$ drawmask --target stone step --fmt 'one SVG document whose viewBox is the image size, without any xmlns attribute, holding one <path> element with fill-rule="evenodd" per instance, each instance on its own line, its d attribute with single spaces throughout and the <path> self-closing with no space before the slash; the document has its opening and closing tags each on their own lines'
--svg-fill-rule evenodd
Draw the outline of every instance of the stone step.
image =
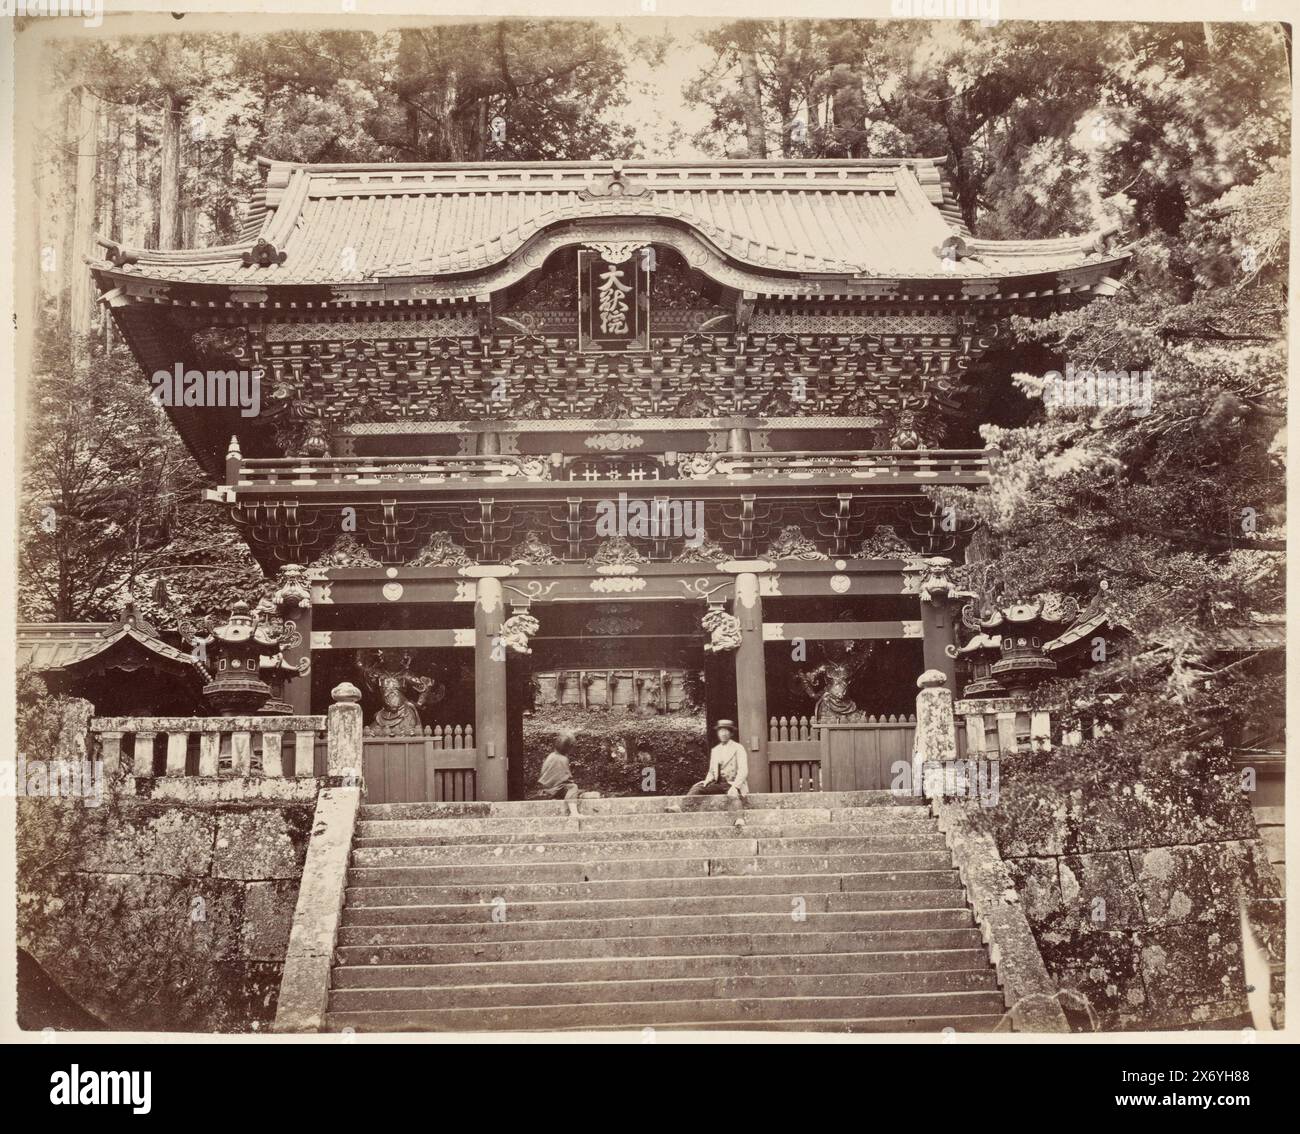
<svg viewBox="0 0 1300 1134">
<path fill-rule="evenodd" d="M 483 884 L 518 881 L 576 882 L 603 879 L 685 878 L 707 876 L 757 874 L 844 874 L 912 870 L 936 870 L 952 866 L 948 851 L 922 851 L 917 852 L 846 855 L 747 855 L 715 857 L 596 859 L 550 862 L 481 861 L 440 865 L 371 867 L 355 866 L 349 871 L 349 886 L 442 885 L 459 882 Z"/>
<path fill-rule="evenodd" d="M 563 815 L 565 807 L 555 800 L 498 802 L 480 801 L 368 804 L 363 806 L 359 818 L 364 821 L 388 819 L 433 819 L 458 817 L 519 817 Z M 779 809 L 888 807 L 928 812 L 928 808 L 914 796 L 895 796 L 890 790 L 852 792 L 764 793 L 749 796 L 749 805 L 753 810 Z M 582 811 L 591 814 L 661 814 L 669 800 L 683 797 L 637 796 L 581 800 Z M 727 799 L 720 796 L 696 797 L 689 806 L 700 811 L 726 810 Z"/>
<path fill-rule="evenodd" d="M 715 837 L 650 840 L 591 839 L 566 842 L 471 843 L 445 844 L 436 841 L 418 844 L 375 845 L 368 839 L 354 845 L 352 864 L 357 867 L 399 866 L 489 862 L 583 861 L 587 859 L 636 858 L 647 859 L 782 855 L 816 855 L 821 856 L 936 851 L 947 854 L 944 838 L 939 832 L 876 836 L 840 836 L 809 838 L 752 838 L 748 831 L 734 830 Z"/>
<path fill-rule="evenodd" d="M 991 973 L 984 948 L 955 948 L 866 953 L 702 955 L 611 957 L 509 961 L 390 965 L 342 964 L 333 969 L 333 988 L 418 986 L 422 987 L 471 985 L 491 981 L 516 985 L 639 979 L 724 978 L 938 972 L 981 969 Z"/>
<path fill-rule="evenodd" d="M 881 1033 L 926 1033 L 941 1036 L 949 1032 L 984 1033 L 1008 1029 L 1005 1015 L 986 1014 L 962 1016 L 912 1017 L 834 1020 L 810 1019 L 789 1019 L 766 1021 L 710 1021 L 675 1024 L 661 1024 L 648 1029 L 651 1034 L 656 1030 L 669 1031 L 685 1030 L 698 1031 L 741 1031 L 860 1034 Z M 582 1032 L 592 1030 L 581 1026 L 572 1028 L 557 1028 L 548 1030 L 562 1032 Z M 637 1034 L 644 1040 L 647 1029 L 642 1029 Z M 544 1032 L 549 1029 L 531 1029 Z"/>
<path fill-rule="evenodd" d="M 474 922 L 352 926 L 340 929 L 339 943 L 433 944 L 462 942 L 466 945 L 518 941 L 689 935 L 800 932 L 866 932 L 882 930 L 960 929 L 974 925 L 968 909 L 937 910 L 820 912 L 808 913 L 798 920 L 789 913 L 714 913 L 702 915 L 679 915 L 493 922 L 489 918 Z"/>
<path fill-rule="evenodd" d="M 480 883 L 358 885 L 353 879 L 347 891 L 348 905 L 449 905 L 489 903 L 499 897 L 514 903 L 600 899 L 664 898 L 721 895 L 812 895 L 836 893 L 874 893 L 903 890 L 957 890 L 962 893 L 958 872 L 949 865 L 944 869 L 913 871 L 884 871 L 846 875 L 825 874 L 809 875 L 723 875 L 661 879 L 624 879 L 566 882 L 530 882 L 504 881 Z"/>
<path fill-rule="evenodd" d="M 374 965 L 432 964 L 552 959 L 576 959 L 606 956 L 628 957 L 715 954 L 874 952 L 914 949 L 969 949 L 981 945 L 979 933 L 973 929 L 943 929 L 836 932 L 791 931 L 760 933 L 710 933 L 661 936 L 596 937 L 488 942 L 400 943 L 406 935 L 419 939 L 422 927 L 398 926 L 375 932 L 377 927 L 340 927 L 336 959 L 341 964 Z"/>
<path fill-rule="evenodd" d="M 997 1015 L 1004 1009 L 1002 994 L 993 991 L 917 993 L 897 995 L 825 997 L 768 997 L 630 1002 L 604 1004 L 511 1006 L 433 1009 L 411 1007 L 329 1012 L 330 1028 L 347 1027 L 384 1030 L 481 1031 L 570 1027 L 625 1028 L 694 1023 L 703 1019 L 718 1024 L 730 1021 L 767 1021 L 785 1019 L 875 1019 L 889 1017 L 940 1019 L 948 1016 Z M 418 1000 L 418 994 L 408 989 L 406 995 Z M 935 1032 L 945 1026 L 936 1020 Z"/>
<path fill-rule="evenodd" d="M 685 812 L 666 812 L 664 796 L 583 800 L 576 820 L 559 801 L 363 805 L 355 835 L 332 977 L 327 1026 L 372 1031 L 487 1031 L 679 1028 L 854 1032 L 992 1030 L 1003 1020 L 1003 999 L 944 837 L 927 805 L 886 791 L 752 796 L 740 829 L 722 797 L 706 797 Z"/>
<path fill-rule="evenodd" d="M 702 915 L 746 912 L 790 915 L 795 910 L 810 912 L 843 912 L 867 910 L 967 909 L 964 892 L 958 889 L 942 889 L 851 893 L 835 892 L 803 894 L 730 894 L 520 902 L 487 900 L 470 903 L 430 904 L 417 899 L 425 890 L 398 891 L 411 901 L 390 905 L 392 889 L 348 890 L 342 925 L 382 925 L 478 922 L 489 920 L 500 906 L 508 921 L 521 921 L 624 916 Z"/>
<path fill-rule="evenodd" d="M 853 997 L 945 992 L 997 991 L 994 974 L 987 969 L 855 974 L 783 975 L 751 977 L 639 978 L 584 982 L 510 984 L 498 983 L 457 986 L 424 986 L 418 982 L 419 968 L 384 970 L 408 978 L 389 986 L 336 987 L 329 996 L 330 1012 L 405 1009 L 433 1009 L 543 1005 L 586 1005 L 653 1001 L 813 997 Z"/>
<path fill-rule="evenodd" d="M 933 822 L 906 821 L 899 823 L 860 824 L 856 823 L 759 824 L 747 822 L 745 827 L 737 830 L 729 820 L 708 826 L 654 828 L 640 827 L 630 828 L 600 827 L 555 825 L 551 828 L 528 831 L 499 830 L 467 832 L 453 824 L 441 831 L 421 833 L 384 833 L 386 828 L 400 824 L 374 823 L 362 825 L 367 829 L 381 833 L 355 836 L 353 847 L 402 846 L 449 846 L 466 845 L 489 846 L 521 844 L 579 844 L 593 842 L 643 842 L 666 843 L 740 837 L 763 839 L 865 838 L 870 839 L 933 837 L 941 834 Z"/>
<path fill-rule="evenodd" d="M 730 829 L 735 817 L 733 812 L 716 810 L 701 812 L 583 816 L 575 820 L 562 813 L 538 817 L 510 818 L 373 819 L 358 822 L 356 838 L 431 837 L 473 838 L 484 835 L 504 841 L 517 841 L 532 838 L 584 836 L 598 831 L 639 838 L 672 838 L 701 829 Z M 826 833 L 869 834 L 922 829 L 936 830 L 935 820 L 924 808 L 879 808 L 745 810 L 746 826 L 765 833 L 789 832 L 788 838 Z"/>
</svg>

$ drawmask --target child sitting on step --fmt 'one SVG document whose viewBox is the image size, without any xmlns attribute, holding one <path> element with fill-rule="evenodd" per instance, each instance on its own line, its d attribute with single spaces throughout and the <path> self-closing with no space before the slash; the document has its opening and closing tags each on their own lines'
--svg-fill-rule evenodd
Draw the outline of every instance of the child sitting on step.
<svg viewBox="0 0 1300 1134">
<path fill-rule="evenodd" d="M 562 799 L 566 802 L 570 817 L 578 819 L 580 790 L 572 777 L 568 757 L 572 750 L 574 739 L 570 733 L 561 733 L 556 738 L 553 749 L 546 757 L 539 772 L 538 783 L 540 793 L 544 798 Z"/>
</svg>

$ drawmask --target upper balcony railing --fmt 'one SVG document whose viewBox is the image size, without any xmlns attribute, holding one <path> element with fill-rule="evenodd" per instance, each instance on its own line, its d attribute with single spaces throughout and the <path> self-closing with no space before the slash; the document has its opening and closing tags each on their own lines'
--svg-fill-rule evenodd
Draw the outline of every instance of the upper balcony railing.
<svg viewBox="0 0 1300 1134">
<path fill-rule="evenodd" d="M 246 458 L 230 469 L 233 488 L 345 485 L 354 486 L 381 485 L 573 483 L 617 483 L 642 484 L 666 481 L 709 482 L 813 480 L 919 483 L 977 483 L 988 474 L 989 450 L 803 450 L 776 452 L 661 453 L 602 455 L 578 454 L 463 456 L 268 458 Z"/>
</svg>

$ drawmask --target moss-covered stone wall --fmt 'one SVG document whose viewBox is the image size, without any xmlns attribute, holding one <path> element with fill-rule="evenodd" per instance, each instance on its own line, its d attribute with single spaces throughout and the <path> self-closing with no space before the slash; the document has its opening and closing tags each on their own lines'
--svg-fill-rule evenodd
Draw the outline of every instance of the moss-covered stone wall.
<svg viewBox="0 0 1300 1134">
<path fill-rule="evenodd" d="M 1255 935 L 1276 963 L 1283 959 L 1283 894 L 1257 832 L 1249 801 L 1226 760 L 1189 757 L 1172 766 L 1158 766 L 1123 752 L 1122 741 L 1114 738 L 1079 748 L 1004 757 L 996 806 L 971 808 L 995 839 L 1017 887 L 1045 963 L 1062 990 L 1076 993 L 1076 1026 L 1110 1030 L 1248 1025 L 1241 924 L 1243 902 Z M 1273 982 L 1274 1016 L 1281 1014 L 1280 974 Z"/>
<path fill-rule="evenodd" d="M 178 799 L 113 795 L 94 807 L 77 800 L 20 799 L 18 829 L 19 877 L 18 942 L 71 999 L 110 1028 L 140 1030 L 245 1031 L 263 1029 L 273 1017 L 313 813 L 313 802 L 305 795 L 287 799 L 231 799 L 230 781 L 220 786 L 193 779 Z M 26 1025 L 43 1027 L 39 998 L 33 994 L 19 1006 Z"/>
</svg>

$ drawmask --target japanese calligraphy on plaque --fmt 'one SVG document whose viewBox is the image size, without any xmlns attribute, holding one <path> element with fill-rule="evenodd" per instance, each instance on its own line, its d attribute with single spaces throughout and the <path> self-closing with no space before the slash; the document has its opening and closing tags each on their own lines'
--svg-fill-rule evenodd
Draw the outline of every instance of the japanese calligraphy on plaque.
<svg viewBox="0 0 1300 1134">
<path fill-rule="evenodd" d="M 626 245 L 603 245 L 596 249 L 580 249 L 578 255 L 579 349 L 584 352 L 636 352 L 649 350 L 649 268 L 653 261 L 646 253 L 648 249 Z"/>
</svg>

